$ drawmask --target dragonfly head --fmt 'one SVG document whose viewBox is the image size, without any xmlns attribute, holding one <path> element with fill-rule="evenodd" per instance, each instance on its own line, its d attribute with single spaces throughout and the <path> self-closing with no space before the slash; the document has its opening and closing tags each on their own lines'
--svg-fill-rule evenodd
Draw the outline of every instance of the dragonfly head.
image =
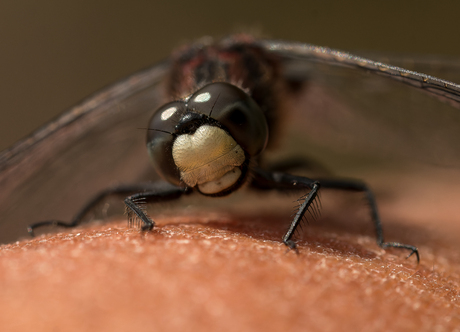
<svg viewBox="0 0 460 332">
<path fill-rule="evenodd" d="M 228 194 L 237 189 L 243 184 L 247 174 L 249 160 L 262 152 L 268 142 L 268 126 L 263 112 L 254 100 L 239 88 L 227 83 L 212 83 L 200 89 L 182 101 L 171 102 L 158 109 L 150 121 L 149 128 L 155 129 L 148 132 L 147 141 L 147 146 L 156 171 L 169 182 L 194 188 L 205 195 L 220 196 Z"/>
</svg>

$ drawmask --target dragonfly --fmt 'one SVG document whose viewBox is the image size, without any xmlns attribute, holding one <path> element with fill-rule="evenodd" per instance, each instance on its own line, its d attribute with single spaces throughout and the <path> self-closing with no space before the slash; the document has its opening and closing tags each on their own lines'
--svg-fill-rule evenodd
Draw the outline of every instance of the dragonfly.
<svg viewBox="0 0 460 332">
<path fill-rule="evenodd" d="M 439 202 L 441 193 L 446 187 L 457 188 L 460 162 L 458 147 L 460 135 L 460 85 L 426 74 L 324 47 L 292 42 L 255 39 L 247 35 L 237 35 L 214 41 L 206 38 L 177 50 L 167 59 L 95 94 L 0 154 L 0 242 L 13 241 L 44 225 L 75 226 L 106 197 L 115 194 L 124 195 L 130 222 L 138 222 L 143 232 L 154 228 L 154 220 L 143 208 L 143 200 L 166 201 L 193 192 L 206 196 L 225 196 L 241 189 L 295 191 L 299 193 L 299 206 L 282 240 L 290 249 L 297 249 L 293 235 L 306 216 L 315 217 L 319 211 L 318 194 L 326 189 L 363 193 L 369 206 L 369 218 L 374 225 L 378 244 L 383 248 L 394 247 L 408 250 L 419 259 L 418 249 L 414 245 L 397 242 L 385 242 L 376 193 L 390 191 L 397 197 L 413 197 L 415 184 L 425 183 L 425 190 L 419 190 L 420 202 Z M 297 167 L 308 168 L 317 165 L 335 177 L 305 177 L 288 172 Z M 413 66 L 425 69 L 431 64 L 412 62 Z"/>
</svg>

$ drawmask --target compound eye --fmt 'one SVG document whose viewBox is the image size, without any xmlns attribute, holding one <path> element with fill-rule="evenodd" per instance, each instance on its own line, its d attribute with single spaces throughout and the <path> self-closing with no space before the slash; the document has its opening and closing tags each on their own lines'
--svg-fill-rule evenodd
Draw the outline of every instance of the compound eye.
<svg viewBox="0 0 460 332">
<path fill-rule="evenodd" d="M 256 156 L 264 150 L 268 141 L 268 128 L 265 116 L 256 102 L 242 90 L 235 86 L 227 83 L 220 82 L 210 84 L 194 93 L 189 99 L 187 104 L 188 108 L 208 115 L 219 122 L 223 128 L 227 130 L 236 142 L 251 156 Z"/>
<path fill-rule="evenodd" d="M 175 137 L 175 127 L 186 110 L 186 106 L 184 102 L 171 102 L 159 108 L 150 119 L 147 136 L 147 146 L 150 157 L 156 172 L 163 178 L 169 182 L 177 185 L 181 185 L 180 178 L 180 173 L 175 164 L 172 155 L 172 148 Z"/>
</svg>

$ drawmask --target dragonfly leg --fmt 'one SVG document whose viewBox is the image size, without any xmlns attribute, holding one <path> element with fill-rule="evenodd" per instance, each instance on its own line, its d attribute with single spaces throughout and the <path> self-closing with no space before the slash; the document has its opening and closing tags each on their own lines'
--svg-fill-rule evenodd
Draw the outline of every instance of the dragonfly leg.
<svg viewBox="0 0 460 332">
<path fill-rule="evenodd" d="M 414 254 L 415 254 L 419 263 L 420 259 L 419 253 L 417 247 L 410 245 L 397 242 L 385 242 L 384 239 L 382 224 L 380 219 L 376 202 L 375 197 L 372 191 L 365 183 L 358 180 L 327 179 L 321 179 L 320 181 L 322 188 L 327 188 L 345 190 L 362 192 L 365 194 L 371 210 L 371 217 L 375 227 L 376 234 L 377 240 L 377 244 L 384 249 L 389 247 L 405 249 L 410 250 L 410 254 L 406 257 L 408 258 Z"/>
<path fill-rule="evenodd" d="M 130 224 L 134 224 L 135 220 L 139 220 L 142 224 L 141 229 L 143 231 L 148 231 L 152 230 L 155 224 L 153 220 L 148 216 L 143 205 L 146 202 L 153 203 L 158 202 L 162 202 L 179 198 L 183 194 L 188 191 L 186 190 L 188 189 L 174 186 L 170 186 L 170 189 L 157 190 L 153 190 L 137 193 L 127 197 L 124 201 L 127 208 L 128 216 L 128 220 Z"/>
<path fill-rule="evenodd" d="M 163 199 L 167 200 L 168 195 L 173 195 L 178 192 L 182 193 L 184 189 L 158 182 L 156 183 L 145 183 L 112 187 L 101 192 L 87 203 L 70 222 L 67 222 L 59 220 L 49 220 L 38 222 L 28 226 L 28 231 L 31 236 L 35 236 L 34 231 L 39 228 L 46 226 L 52 226 L 70 228 L 78 226 L 82 221 L 86 214 L 92 210 L 107 197 L 114 195 L 129 195 L 138 192 L 142 192 L 139 195 L 144 193 L 149 194 L 150 198 L 155 192 L 158 197 L 163 197 Z"/>
<path fill-rule="evenodd" d="M 300 198 L 298 202 L 303 201 L 300 205 L 287 231 L 283 237 L 283 243 L 291 249 L 296 250 L 296 243 L 292 238 L 297 228 L 300 224 L 306 213 L 308 210 L 314 217 L 318 212 L 316 204 L 315 206 L 315 201 L 318 197 L 320 186 L 320 182 L 301 176 L 295 176 L 284 173 L 268 172 L 259 169 L 255 171 L 253 182 L 251 185 L 259 189 L 294 190 L 305 189 L 309 190 L 308 194 Z"/>
<path fill-rule="evenodd" d="M 301 221 L 307 211 L 316 212 L 317 208 L 314 203 L 318 196 L 318 191 L 320 187 L 325 188 L 364 192 L 371 208 L 371 217 L 376 231 L 377 243 L 381 248 L 399 248 L 411 251 L 407 258 L 415 254 L 419 263 L 420 258 L 417 247 L 410 245 L 397 242 L 385 242 L 384 239 L 382 224 L 380 219 L 374 194 L 366 184 L 360 181 L 356 180 L 328 179 L 313 180 L 305 177 L 294 176 L 283 173 L 268 172 L 256 168 L 252 185 L 256 188 L 265 190 L 269 189 L 286 190 L 297 190 L 305 188 L 309 188 L 310 192 L 305 196 L 300 197 L 305 200 L 300 206 L 287 232 L 283 238 L 283 242 L 291 249 L 295 249 L 295 242 L 291 239 L 294 233 Z"/>
</svg>

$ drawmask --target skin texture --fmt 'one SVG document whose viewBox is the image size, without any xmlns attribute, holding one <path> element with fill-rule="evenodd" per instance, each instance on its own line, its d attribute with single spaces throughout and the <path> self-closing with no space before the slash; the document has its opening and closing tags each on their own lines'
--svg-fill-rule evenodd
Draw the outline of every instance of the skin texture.
<svg viewBox="0 0 460 332">
<path fill-rule="evenodd" d="M 363 231 L 367 223 L 352 224 L 327 216 L 311 223 L 298 241 L 299 253 L 287 250 L 280 240 L 286 227 L 279 219 L 268 213 L 264 215 L 240 217 L 212 214 L 157 218 L 157 225 L 151 233 L 140 234 L 138 230 L 126 227 L 126 221 L 117 221 L 99 225 L 92 225 L 53 235 L 46 235 L 0 247 L 0 324 L 3 331 L 213 331 L 288 331 L 299 330 L 328 331 L 460 331 L 460 264 L 458 243 L 448 235 L 457 225 L 443 225 L 437 233 L 420 226 L 398 222 L 385 224 L 387 238 L 419 245 L 422 260 L 419 266 L 413 257 L 405 260 L 406 252 L 379 249 L 371 233 Z"/>
</svg>

